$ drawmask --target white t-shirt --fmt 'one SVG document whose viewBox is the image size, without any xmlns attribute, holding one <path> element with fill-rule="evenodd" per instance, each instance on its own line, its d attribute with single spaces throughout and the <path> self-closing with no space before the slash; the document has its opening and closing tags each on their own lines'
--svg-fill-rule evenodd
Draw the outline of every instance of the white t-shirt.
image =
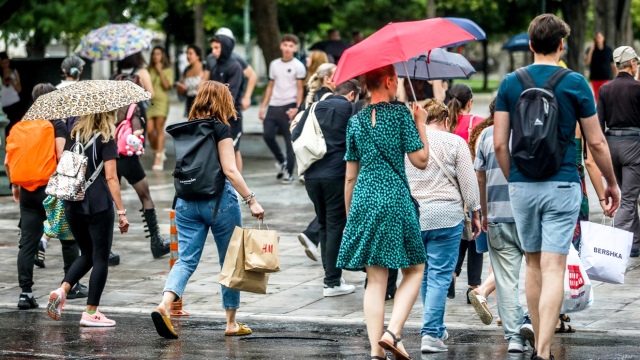
<svg viewBox="0 0 640 360">
<path fill-rule="evenodd" d="M 302 62 L 295 58 L 285 63 L 280 57 L 270 63 L 269 70 L 269 79 L 274 81 L 273 91 L 269 103 L 270 106 L 282 106 L 298 102 L 298 95 L 297 80 L 304 80 L 306 76 L 306 70 Z"/>
<path fill-rule="evenodd" d="M 57 85 L 56 86 L 57 89 L 61 89 L 65 87 L 73 84 L 77 82 L 78 81 L 74 81 L 62 80 L 61 83 L 60 83 Z"/>
<path fill-rule="evenodd" d="M 3 81 L 0 85 L 1 86 L 0 93 L 0 99 L 2 107 L 7 107 L 15 104 L 19 102 L 20 98 L 19 94 L 16 90 L 13 85 L 5 86 Z M 11 78 L 15 81 L 17 79 L 15 69 L 11 74 Z"/>
</svg>

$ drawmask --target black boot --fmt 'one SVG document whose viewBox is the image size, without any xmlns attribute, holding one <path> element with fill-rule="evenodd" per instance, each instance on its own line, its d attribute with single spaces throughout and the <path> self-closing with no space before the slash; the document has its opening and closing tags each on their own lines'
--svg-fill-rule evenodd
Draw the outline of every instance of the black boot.
<svg viewBox="0 0 640 360">
<path fill-rule="evenodd" d="M 170 242 L 162 237 L 159 228 L 156 214 L 155 209 L 145 209 L 143 213 L 143 221 L 146 222 L 145 229 L 150 234 L 145 237 L 150 238 L 150 246 L 152 254 L 154 258 L 159 258 L 169 253 L 170 251 Z"/>
</svg>

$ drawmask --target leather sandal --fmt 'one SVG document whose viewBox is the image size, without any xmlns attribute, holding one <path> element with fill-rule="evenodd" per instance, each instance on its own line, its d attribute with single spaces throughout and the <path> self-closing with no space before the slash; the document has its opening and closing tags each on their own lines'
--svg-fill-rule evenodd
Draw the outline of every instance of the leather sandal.
<svg viewBox="0 0 640 360">
<path fill-rule="evenodd" d="M 225 336 L 243 336 L 252 334 L 252 330 L 247 326 L 246 325 L 241 323 L 237 323 L 238 327 L 238 330 L 234 332 L 226 332 L 225 330 Z"/>
<path fill-rule="evenodd" d="M 559 318 L 562 322 L 570 322 L 571 320 L 571 318 L 566 314 L 561 314 L 560 313 Z"/>
<path fill-rule="evenodd" d="M 168 339 L 178 339 L 178 335 L 175 331 L 171 323 L 169 316 L 164 315 L 157 311 L 151 312 L 151 317 L 154 323 L 157 333 L 161 336 Z"/>
<path fill-rule="evenodd" d="M 555 333 L 575 333 L 576 331 L 576 329 L 567 324 L 566 325 L 564 321 L 561 321 L 560 327 L 555 329 Z"/>
<path fill-rule="evenodd" d="M 388 342 L 383 339 L 379 340 L 378 345 L 384 349 L 391 352 L 394 356 L 394 359 L 399 360 L 412 360 L 412 358 L 406 353 L 397 348 L 397 344 L 403 340 L 388 330 L 385 330 L 386 333 L 390 334 L 393 339 L 393 343 Z"/>
</svg>

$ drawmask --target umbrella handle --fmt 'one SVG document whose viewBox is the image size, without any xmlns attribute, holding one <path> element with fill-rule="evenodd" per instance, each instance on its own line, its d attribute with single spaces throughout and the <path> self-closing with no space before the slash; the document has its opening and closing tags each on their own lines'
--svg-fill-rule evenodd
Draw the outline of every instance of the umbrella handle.
<svg viewBox="0 0 640 360">
<path fill-rule="evenodd" d="M 405 70 L 405 72 L 407 75 L 407 80 L 409 83 L 412 94 L 415 103 L 416 102 L 417 104 L 417 100 L 413 86 L 409 77 L 409 74 L 406 63 L 406 60 L 402 62 Z"/>
</svg>

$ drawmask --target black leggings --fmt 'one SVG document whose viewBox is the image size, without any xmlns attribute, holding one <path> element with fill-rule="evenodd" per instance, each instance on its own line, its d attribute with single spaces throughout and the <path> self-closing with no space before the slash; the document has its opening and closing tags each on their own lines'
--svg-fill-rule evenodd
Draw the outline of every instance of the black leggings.
<svg viewBox="0 0 640 360">
<path fill-rule="evenodd" d="M 69 283 L 72 287 L 85 275 L 92 269 L 90 278 L 87 305 L 98 306 L 106 283 L 108 272 L 108 260 L 112 244 L 114 221 L 115 216 L 112 208 L 107 210 L 93 215 L 86 215 L 67 212 L 66 215 L 68 223 L 81 251 L 81 255 L 77 259 L 72 265 L 66 274 L 63 281 Z"/>
<path fill-rule="evenodd" d="M 467 266 L 468 286 L 477 286 L 481 285 L 481 278 L 483 266 L 483 254 L 477 253 L 475 241 L 462 240 L 460 243 L 458 261 L 455 270 L 456 276 L 460 276 L 460 275 L 465 257 L 468 253 Z"/>
</svg>

